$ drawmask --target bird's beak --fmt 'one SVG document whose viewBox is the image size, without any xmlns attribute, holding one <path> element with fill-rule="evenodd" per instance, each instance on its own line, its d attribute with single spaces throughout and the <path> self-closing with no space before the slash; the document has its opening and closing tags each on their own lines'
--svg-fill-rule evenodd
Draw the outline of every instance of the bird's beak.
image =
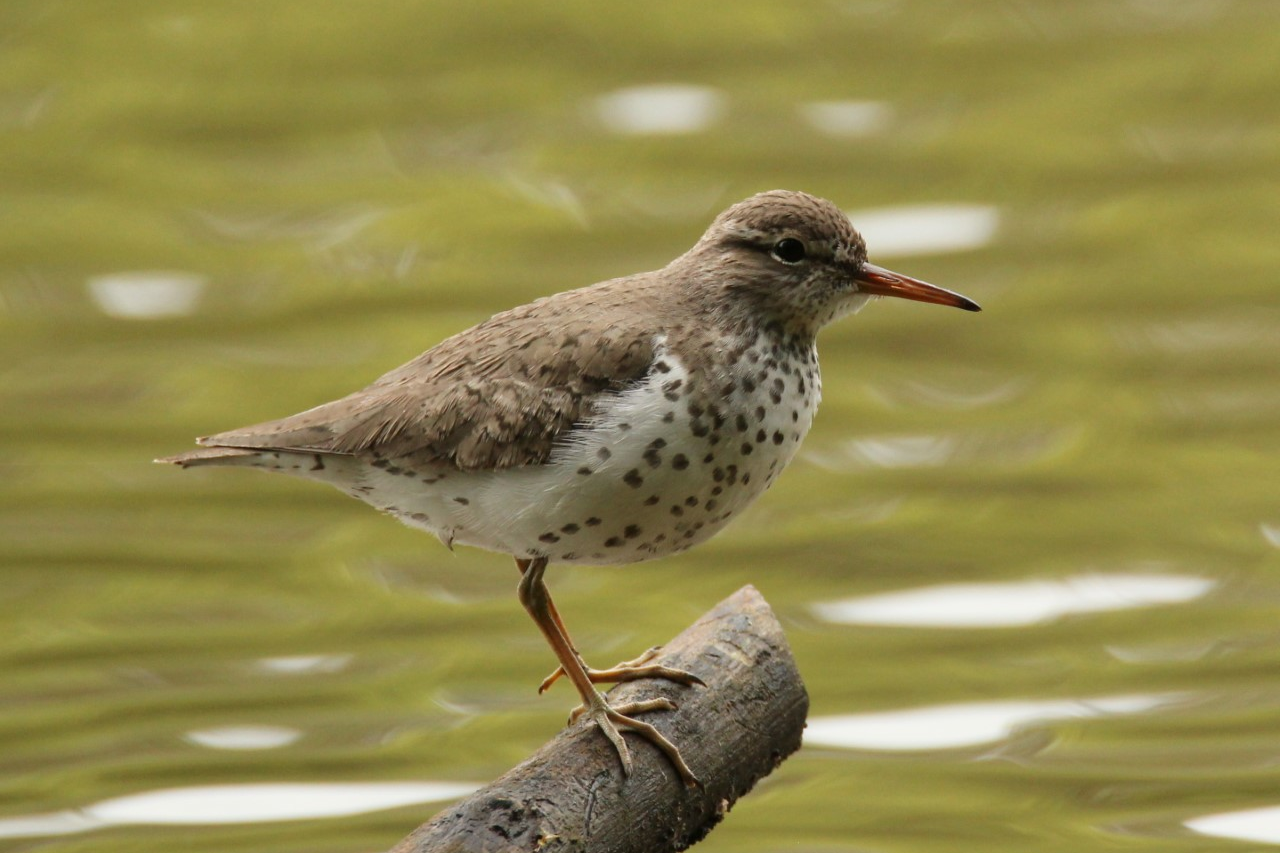
<svg viewBox="0 0 1280 853">
<path fill-rule="evenodd" d="M 976 312 L 982 310 L 978 304 L 965 296 L 883 268 L 869 263 L 863 263 L 855 277 L 859 291 L 867 294 L 896 297 L 950 306 Z"/>
</svg>

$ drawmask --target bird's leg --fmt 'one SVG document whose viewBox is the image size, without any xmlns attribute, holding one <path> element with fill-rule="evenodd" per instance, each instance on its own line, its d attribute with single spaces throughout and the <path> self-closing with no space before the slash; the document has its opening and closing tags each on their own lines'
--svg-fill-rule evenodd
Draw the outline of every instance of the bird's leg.
<svg viewBox="0 0 1280 853">
<path fill-rule="evenodd" d="M 587 666 L 571 640 L 562 620 L 548 593 L 547 598 L 549 613 L 592 683 L 618 683 L 646 678 L 660 678 L 689 686 L 696 685 L 705 686 L 704 682 L 693 673 L 660 665 L 647 665 L 660 652 L 661 646 L 652 647 L 634 659 L 616 664 L 609 669 L 599 670 Z M 538 689 L 541 695 L 566 673 L 561 665 L 542 681 Z M 532 560 L 516 558 L 516 564 L 523 576 L 527 570 Z"/>
<path fill-rule="evenodd" d="M 569 641 L 551 599 L 543 578 L 547 563 L 544 557 L 525 561 L 517 560 L 522 572 L 518 593 L 520 601 L 542 632 L 555 653 L 566 676 L 578 690 L 584 704 L 573 713 L 571 721 L 583 715 L 598 727 L 617 751 L 625 775 L 630 775 L 632 767 L 631 754 L 621 735 L 621 731 L 633 731 L 651 742 L 664 753 L 687 786 L 698 786 L 698 782 L 674 745 L 653 726 L 628 716 L 654 710 L 674 710 L 676 706 L 670 699 L 660 698 L 612 707 L 594 686 L 580 657 Z"/>
</svg>

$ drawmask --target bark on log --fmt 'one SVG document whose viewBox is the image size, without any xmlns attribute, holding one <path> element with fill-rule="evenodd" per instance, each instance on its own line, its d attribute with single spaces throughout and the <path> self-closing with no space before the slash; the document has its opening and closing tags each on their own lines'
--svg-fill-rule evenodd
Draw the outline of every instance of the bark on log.
<svg viewBox="0 0 1280 853">
<path fill-rule="evenodd" d="M 599 731 L 582 723 L 571 726 L 506 775 L 423 824 L 393 849 L 392 853 L 581 853 L 654 853 L 683 850 L 706 835 L 741 796 L 800 746 L 809 700 L 781 628 L 765 600 L 748 585 L 715 607 L 663 648 L 655 662 L 693 672 L 707 684 L 690 688 L 652 679 L 619 685 L 609 695 L 614 702 L 638 701 L 665 694 L 679 704 L 679 709 L 641 715 L 675 743 L 702 784 L 700 789 L 685 788 L 661 752 L 633 734 L 624 735 L 634 758 L 634 772 L 624 780 L 617 756 Z"/>
</svg>

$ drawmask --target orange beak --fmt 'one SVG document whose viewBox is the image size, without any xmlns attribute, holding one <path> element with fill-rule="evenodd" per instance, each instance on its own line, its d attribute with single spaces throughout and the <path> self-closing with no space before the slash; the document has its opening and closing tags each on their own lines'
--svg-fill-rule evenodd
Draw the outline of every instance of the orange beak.
<svg viewBox="0 0 1280 853">
<path fill-rule="evenodd" d="M 860 292 L 880 296 L 890 296 L 955 307 L 976 312 L 982 310 L 978 304 L 965 296 L 883 268 L 869 263 L 863 263 L 855 279 Z"/>
</svg>

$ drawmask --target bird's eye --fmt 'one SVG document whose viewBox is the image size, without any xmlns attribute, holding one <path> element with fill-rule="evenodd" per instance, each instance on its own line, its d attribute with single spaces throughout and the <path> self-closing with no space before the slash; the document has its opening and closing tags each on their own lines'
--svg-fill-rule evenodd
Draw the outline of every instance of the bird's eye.
<svg viewBox="0 0 1280 853">
<path fill-rule="evenodd" d="M 803 242 L 794 238 L 784 238 L 775 244 L 771 252 L 772 257 L 783 263 L 794 265 L 804 260 L 806 256 L 806 248 Z"/>
</svg>

